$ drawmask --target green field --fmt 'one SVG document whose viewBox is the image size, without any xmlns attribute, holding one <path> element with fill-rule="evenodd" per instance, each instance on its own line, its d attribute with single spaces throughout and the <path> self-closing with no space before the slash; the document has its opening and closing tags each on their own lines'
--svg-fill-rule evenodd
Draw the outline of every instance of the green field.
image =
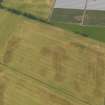
<svg viewBox="0 0 105 105">
<path fill-rule="evenodd" d="M 81 23 L 81 22 L 82 18 L 81 20 L 83 14 L 83 10 L 78 10 L 80 9 L 76 10 L 78 9 L 69 9 L 55 8 L 54 11 L 53 15 L 51 19 L 51 20 L 55 22 L 55 21 L 59 22 L 70 23 Z M 98 11 L 92 10 L 90 11 L 89 9 L 86 14 L 85 21 L 84 20 L 84 25 L 95 25 L 100 26 L 101 25 L 105 25 L 105 11 L 100 11 L 96 10 Z"/>
<path fill-rule="evenodd" d="M 52 17 L 51 22 L 53 24 L 56 26 L 60 27 L 66 30 L 71 31 L 80 35 L 84 36 L 97 40 L 104 42 L 105 42 L 105 27 L 103 26 L 98 26 L 99 25 L 101 24 L 101 25 L 105 23 L 104 20 L 105 22 L 105 17 L 104 19 L 105 15 L 104 17 L 105 13 L 104 12 L 100 13 L 99 17 L 98 15 L 97 17 L 98 13 L 95 17 L 94 14 L 90 14 L 92 15 L 94 19 L 88 21 L 89 25 L 88 23 L 88 26 L 82 26 L 78 24 L 72 24 L 76 22 L 80 23 L 80 21 L 77 21 L 73 18 L 77 15 L 79 15 L 83 13 L 79 10 L 75 11 L 63 9 L 55 9 L 55 10 Z M 92 23 L 92 25 L 91 27 L 91 24 L 89 23 Z M 97 24 L 97 26 L 96 26 L 94 25 L 96 24 Z M 98 19 L 100 20 L 97 20 Z M 93 23 L 96 23 L 94 24 Z"/>
<path fill-rule="evenodd" d="M 104 83 L 105 77 L 105 44 L 91 39 L 86 38 L 74 33 L 60 28 L 53 25 L 47 24 L 44 22 L 29 18 L 28 18 L 23 15 L 17 15 L 9 11 L 1 9 L 0 14 L 0 26 L 2 26 L 0 29 L 0 71 L 0 75 L 2 79 L 0 81 L 4 83 L 5 89 L 3 92 L 4 94 L 4 105 L 99 105 L 103 104 L 103 100 L 105 95 L 105 81 Z"/>
</svg>

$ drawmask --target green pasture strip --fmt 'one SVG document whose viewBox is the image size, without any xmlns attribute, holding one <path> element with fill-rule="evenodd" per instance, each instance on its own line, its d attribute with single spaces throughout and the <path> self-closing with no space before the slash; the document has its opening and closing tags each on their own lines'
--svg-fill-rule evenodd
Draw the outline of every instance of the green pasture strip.
<svg viewBox="0 0 105 105">
<path fill-rule="evenodd" d="M 82 18 L 83 14 L 83 10 L 75 9 L 65 9 L 55 8 L 53 15 L 51 19 L 52 19 L 52 21 L 60 22 L 71 23 L 81 23 Z M 101 26 L 99 25 L 104 26 L 105 24 L 105 11 L 91 10 L 87 10 L 86 17 L 85 15 L 84 25 L 92 25 Z"/>
</svg>

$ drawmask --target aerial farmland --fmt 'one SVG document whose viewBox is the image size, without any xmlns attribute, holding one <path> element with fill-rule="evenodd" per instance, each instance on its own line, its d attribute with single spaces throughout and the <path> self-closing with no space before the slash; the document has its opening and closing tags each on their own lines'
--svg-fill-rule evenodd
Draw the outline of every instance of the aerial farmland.
<svg viewBox="0 0 105 105">
<path fill-rule="evenodd" d="M 54 1 L 56 6 L 57 5 L 55 1 L 51 0 L 4 0 L 0 5 L 0 105 L 104 105 L 105 103 L 105 45 L 104 41 L 86 36 L 81 35 L 79 32 L 81 32 L 80 27 L 86 28 L 86 26 L 80 26 L 72 24 L 62 23 L 62 22 L 58 24 L 57 21 L 52 20 L 55 11 L 54 8 Z M 103 30 L 102 33 L 104 32 L 104 27 L 94 27 L 94 34 L 98 35 L 98 29 Z M 67 24 L 70 27 L 70 24 L 72 28 L 68 28 L 66 28 Z M 91 32 L 85 31 L 85 33 L 91 34 Z M 78 27 L 78 33 L 76 28 L 76 27 Z M 49 19 L 49 16 L 53 16 Z M 104 37 L 101 39 L 105 40 Z"/>
</svg>

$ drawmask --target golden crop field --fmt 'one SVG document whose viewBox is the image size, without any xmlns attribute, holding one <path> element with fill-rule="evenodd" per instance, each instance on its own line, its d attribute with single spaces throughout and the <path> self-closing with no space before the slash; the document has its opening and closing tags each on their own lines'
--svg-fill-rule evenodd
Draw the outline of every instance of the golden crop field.
<svg viewBox="0 0 105 105">
<path fill-rule="evenodd" d="M 2 26 L 0 29 L 0 88 L 1 89 L 0 94 L 0 104 L 3 105 L 104 105 L 105 89 L 105 81 L 104 83 L 105 77 L 105 44 L 100 42 L 77 35 L 71 32 L 67 32 L 61 29 L 37 20 L 32 20 L 23 16 L 19 16 L 10 12 L 5 10 L 0 10 L 0 26 Z"/>
<path fill-rule="evenodd" d="M 48 18 L 48 16 L 52 3 L 53 0 L 4 0 L 3 4 L 5 7 L 12 8 L 13 10 L 13 8 L 17 10 L 22 11 L 24 13 L 29 13 L 36 16 L 46 18 L 44 19 Z"/>
</svg>

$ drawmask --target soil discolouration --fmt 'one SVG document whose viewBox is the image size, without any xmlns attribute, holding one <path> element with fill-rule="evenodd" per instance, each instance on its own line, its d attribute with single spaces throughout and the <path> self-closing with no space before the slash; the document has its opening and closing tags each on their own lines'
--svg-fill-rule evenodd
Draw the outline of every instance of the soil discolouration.
<svg viewBox="0 0 105 105">
<path fill-rule="evenodd" d="M 48 58 L 49 56 L 50 60 L 51 64 L 52 62 L 52 66 L 55 71 L 55 75 L 54 78 L 56 81 L 60 81 L 59 82 L 64 80 L 66 72 L 65 74 L 66 70 L 65 69 L 65 62 L 68 58 L 67 53 L 66 55 L 66 50 L 62 47 L 58 46 L 54 46 L 52 47 L 44 47 L 41 51 L 41 53 L 42 55 L 47 57 Z"/>
<path fill-rule="evenodd" d="M 8 63 L 12 60 L 13 54 L 15 50 L 16 50 L 19 45 L 19 43 L 21 39 L 18 37 L 14 36 L 11 38 L 10 39 L 8 42 L 5 53 L 3 57 L 3 63 L 7 64 Z"/>
</svg>

